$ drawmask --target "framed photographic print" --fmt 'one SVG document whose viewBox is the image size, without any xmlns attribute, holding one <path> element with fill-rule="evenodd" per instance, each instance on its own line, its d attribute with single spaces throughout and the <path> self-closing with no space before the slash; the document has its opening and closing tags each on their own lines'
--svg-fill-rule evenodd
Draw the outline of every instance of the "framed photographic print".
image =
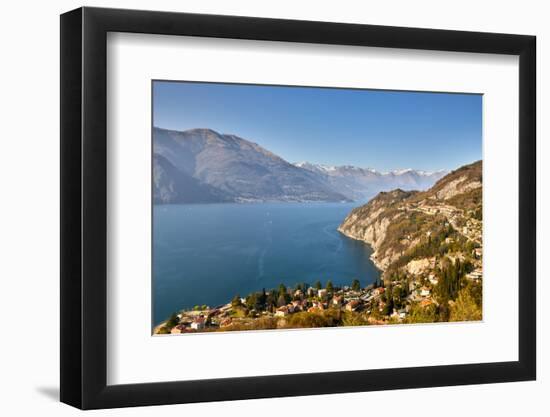
<svg viewBox="0 0 550 417">
<path fill-rule="evenodd" d="M 536 236 L 535 151 L 535 38 L 530 36 L 145 11 L 82 8 L 61 15 L 61 401 L 85 409 L 531 380 L 536 376 L 535 258 Z"/>
</svg>

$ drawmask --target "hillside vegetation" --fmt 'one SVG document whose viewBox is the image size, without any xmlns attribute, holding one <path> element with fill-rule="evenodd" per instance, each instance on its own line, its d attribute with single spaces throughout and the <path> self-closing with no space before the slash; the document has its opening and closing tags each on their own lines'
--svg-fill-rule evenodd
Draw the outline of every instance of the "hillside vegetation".
<svg viewBox="0 0 550 417">
<path fill-rule="evenodd" d="M 379 194 L 367 204 L 353 210 L 339 227 L 339 231 L 349 237 L 366 242 L 375 250 L 371 258 L 383 272 L 382 277 L 386 287 L 398 286 L 406 289 L 407 296 L 419 289 L 420 296 L 410 298 L 411 317 L 421 314 L 434 315 L 436 320 L 458 320 L 481 319 L 482 241 L 482 162 L 478 161 L 455 170 L 441 179 L 429 190 L 422 192 L 396 190 Z M 425 308 L 418 309 L 421 302 Z M 449 313 L 455 311 L 454 317 Z"/>
</svg>

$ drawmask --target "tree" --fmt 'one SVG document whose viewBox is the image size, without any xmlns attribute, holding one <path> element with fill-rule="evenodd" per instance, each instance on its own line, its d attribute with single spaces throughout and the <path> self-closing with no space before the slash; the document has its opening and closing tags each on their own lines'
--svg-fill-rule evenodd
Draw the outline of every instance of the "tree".
<svg viewBox="0 0 550 417">
<path fill-rule="evenodd" d="M 437 322 L 437 309 L 435 305 L 431 305 L 424 307 L 417 303 L 416 303 L 411 306 L 411 309 L 406 321 L 408 323 L 432 323 Z"/>
<path fill-rule="evenodd" d="M 352 282 L 352 283 L 351 287 L 353 291 L 359 291 L 360 289 L 360 283 L 358 279 L 354 279 Z"/>
<path fill-rule="evenodd" d="M 277 303 L 277 295 L 275 291 L 271 289 L 271 291 L 267 293 L 266 298 L 265 306 L 266 310 L 273 311 L 273 308 L 276 307 Z"/>
<path fill-rule="evenodd" d="M 448 302 L 444 303 L 439 304 L 438 309 L 439 320 L 437 321 L 444 322 L 448 322 L 450 319 L 450 310 Z"/>
<path fill-rule="evenodd" d="M 452 305 L 450 310 L 450 314 L 449 321 L 478 321 L 482 319 L 482 312 L 480 307 L 476 303 L 474 299 L 468 290 L 466 289 L 460 291 L 456 300 Z"/>
<path fill-rule="evenodd" d="M 257 296 L 256 305 L 257 303 L 257 309 L 260 310 L 266 308 L 267 296 L 265 288 L 263 288 L 261 293 Z"/>
<path fill-rule="evenodd" d="M 282 301 L 280 300 L 284 300 L 284 305 L 288 304 L 291 300 L 291 298 L 285 285 L 284 284 L 280 284 L 278 293 L 277 304 L 279 306 L 281 306 L 280 302 Z"/>
<path fill-rule="evenodd" d="M 334 290 L 334 288 L 331 280 L 328 280 L 326 286 L 326 288 L 327 292 L 332 293 Z"/>
<path fill-rule="evenodd" d="M 477 306 L 481 309 L 482 307 L 482 286 L 480 283 L 468 282 L 465 288 L 473 299 Z"/>
<path fill-rule="evenodd" d="M 170 334 L 170 330 L 165 326 L 163 326 L 158 329 L 157 334 Z"/>
<path fill-rule="evenodd" d="M 322 287 L 322 285 L 320 281 L 318 280 L 317 280 L 314 285 L 314 287 L 318 290 L 320 290 Z"/>
<path fill-rule="evenodd" d="M 393 312 L 394 307 L 394 303 L 391 291 L 391 288 L 390 290 L 385 292 L 386 295 L 387 293 L 386 300 L 386 304 L 384 307 L 382 314 L 385 315 L 391 315 Z"/>
<path fill-rule="evenodd" d="M 232 307 L 238 307 L 242 306 L 241 299 L 239 294 L 238 294 L 232 299 L 231 303 Z"/>
<path fill-rule="evenodd" d="M 287 301 L 284 295 L 282 294 L 278 296 L 277 305 L 279 307 L 281 307 L 287 304 Z"/>
<path fill-rule="evenodd" d="M 452 263 L 448 258 L 444 258 L 442 262 L 442 268 L 440 274 L 440 279 L 435 290 L 441 303 L 447 302 L 449 300 L 455 300 L 457 297 L 459 292 L 463 285 L 463 275 L 472 267 L 468 262 L 462 263 L 458 258 Z"/>
<path fill-rule="evenodd" d="M 256 293 L 253 293 L 246 297 L 246 301 L 245 303 L 247 308 L 250 309 L 255 309 L 257 304 L 257 297 Z"/>
<path fill-rule="evenodd" d="M 174 327 L 178 324 L 179 324 L 179 319 L 176 313 L 174 311 L 164 326 L 170 329 Z"/>
<path fill-rule="evenodd" d="M 402 286 L 394 286 L 392 292 L 392 297 L 394 304 L 395 308 L 399 308 L 402 306 L 403 296 L 403 290 Z"/>
<path fill-rule="evenodd" d="M 343 315 L 342 320 L 342 324 L 345 326 L 361 326 L 368 325 L 369 323 L 367 317 L 359 313 L 346 311 Z"/>
</svg>

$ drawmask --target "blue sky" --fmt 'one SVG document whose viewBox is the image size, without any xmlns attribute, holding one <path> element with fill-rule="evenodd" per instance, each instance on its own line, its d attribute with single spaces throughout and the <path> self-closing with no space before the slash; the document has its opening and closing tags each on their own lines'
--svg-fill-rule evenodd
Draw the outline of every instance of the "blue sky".
<svg viewBox="0 0 550 417">
<path fill-rule="evenodd" d="M 231 133 L 259 144 L 290 162 L 304 161 L 334 165 L 352 165 L 375 168 L 381 171 L 402 168 L 409 168 L 429 170 L 452 169 L 482 158 L 482 96 L 478 95 L 319 88 L 155 81 L 153 85 L 153 122 L 155 126 L 169 129 L 182 130 L 194 128 L 209 128 L 222 133 Z"/>
</svg>

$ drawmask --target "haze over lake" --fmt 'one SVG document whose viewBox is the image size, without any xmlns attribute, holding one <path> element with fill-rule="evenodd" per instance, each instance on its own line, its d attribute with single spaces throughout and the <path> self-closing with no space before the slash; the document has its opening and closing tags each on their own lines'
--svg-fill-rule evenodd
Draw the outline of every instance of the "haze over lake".
<svg viewBox="0 0 550 417">
<path fill-rule="evenodd" d="M 346 216 L 358 203 L 264 203 L 260 204 L 204 204 L 158 205 L 154 206 L 153 235 L 153 296 L 153 323 L 157 323 L 167 318 L 172 312 L 202 304 L 214 306 L 229 302 L 236 294 L 244 296 L 252 292 L 277 287 L 281 282 L 290 287 L 303 282 L 312 284 L 319 279 L 323 284 L 330 279 L 336 285 L 350 285 L 354 278 L 358 278 L 363 286 L 375 281 L 379 276 L 379 272 L 369 258 L 372 252 L 369 246 L 341 235 L 336 229 Z"/>
</svg>

